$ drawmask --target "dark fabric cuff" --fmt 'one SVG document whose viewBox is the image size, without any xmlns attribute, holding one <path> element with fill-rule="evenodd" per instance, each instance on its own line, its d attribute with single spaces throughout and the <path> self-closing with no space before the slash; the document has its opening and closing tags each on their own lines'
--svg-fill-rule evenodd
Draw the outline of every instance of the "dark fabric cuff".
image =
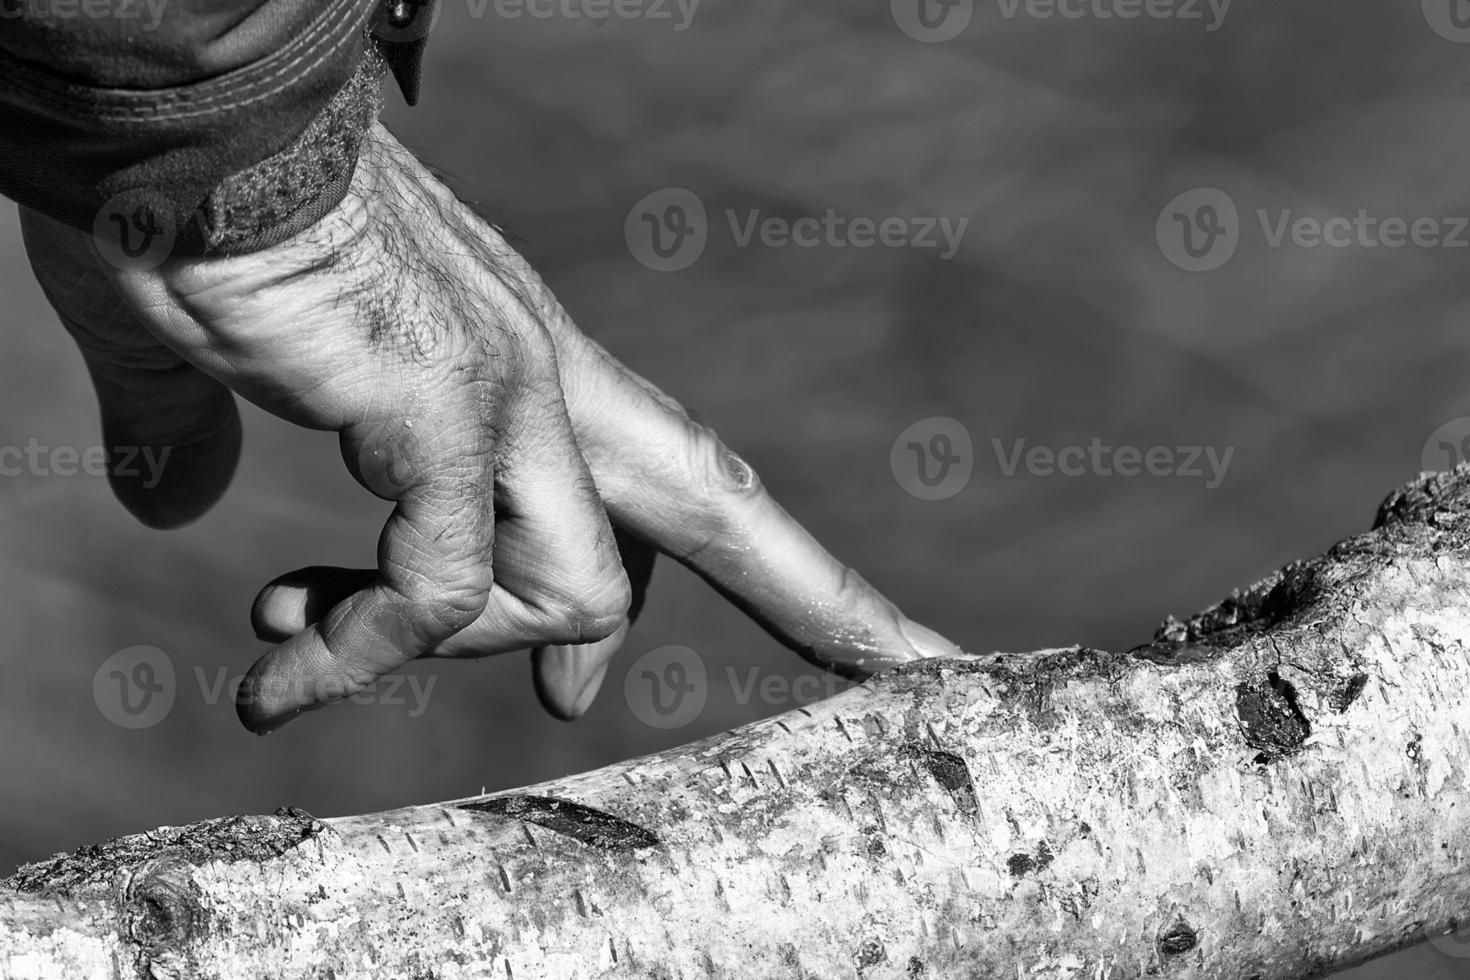
<svg viewBox="0 0 1470 980">
<path fill-rule="evenodd" d="M 203 200 L 174 254 L 238 254 L 262 249 L 293 236 L 318 221 L 339 204 L 348 191 L 364 136 L 381 112 L 384 64 L 376 49 L 369 45 L 351 78 L 297 138 L 273 155 L 225 177 Z"/>
<path fill-rule="evenodd" d="M 95 236 L 103 250 L 142 266 L 172 255 L 231 254 L 265 248 L 311 225 L 338 204 L 348 189 L 362 139 L 380 112 L 385 61 L 379 46 L 384 28 L 384 0 L 267 0 L 253 4 L 215 0 L 168 0 L 169 9 L 186 11 L 142 39 L 138 26 L 125 30 L 54 18 L 60 0 L 0 0 L 1 9 L 20 4 L 19 18 L 6 22 L 0 9 L 0 194 Z M 415 73 L 422 39 L 411 45 Z M 101 0 L 108 3 L 142 5 L 147 0 Z M 402 43 L 383 46 L 390 55 L 404 51 Z"/>
</svg>

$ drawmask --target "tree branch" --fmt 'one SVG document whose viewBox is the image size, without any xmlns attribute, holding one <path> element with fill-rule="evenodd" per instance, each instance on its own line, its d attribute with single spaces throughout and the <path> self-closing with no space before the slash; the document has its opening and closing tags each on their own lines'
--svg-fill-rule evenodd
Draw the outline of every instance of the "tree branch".
<svg viewBox="0 0 1470 980">
<path fill-rule="evenodd" d="M 1384 504 L 1375 529 L 1281 572 L 1185 623 L 1169 620 L 1152 644 L 1124 654 L 1082 648 L 927 662 L 889 673 L 829 701 L 673 751 L 507 794 L 323 822 L 298 811 L 213 821 L 109 842 L 23 868 L 0 889 L 0 977 L 365 977 L 369 978 L 792 977 L 1299 978 L 1324 974 L 1454 927 L 1470 911 L 1470 566 L 1470 469 L 1401 489 Z"/>
</svg>

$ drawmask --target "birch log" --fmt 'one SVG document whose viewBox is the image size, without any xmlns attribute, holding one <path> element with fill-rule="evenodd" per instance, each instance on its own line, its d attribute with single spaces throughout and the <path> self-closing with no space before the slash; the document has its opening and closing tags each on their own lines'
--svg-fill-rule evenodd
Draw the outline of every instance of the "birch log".
<svg viewBox="0 0 1470 980">
<path fill-rule="evenodd" d="M 613 978 L 1214 978 L 1284 980 L 1321 975 L 1457 926 L 1470 911 L 1470 695 L 1470 470 L 1422 479 L 1387 500 L 1374 530 L 1288 568 L 1186 622 L 1169 620 L 1152 643 L 1124 654 L 1080 648 L 922 663 L 887 674 L 827 702 L 660 755 L 506 794 L 321 822 L 299 811 L 217 820 L 108 842 L 22 868 L 0 888 L 0 976 L 7 978 Z"/>
</svg>

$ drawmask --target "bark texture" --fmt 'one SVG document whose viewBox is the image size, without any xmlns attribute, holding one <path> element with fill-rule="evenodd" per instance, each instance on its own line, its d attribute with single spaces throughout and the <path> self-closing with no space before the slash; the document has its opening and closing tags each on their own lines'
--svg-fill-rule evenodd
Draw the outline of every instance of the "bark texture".
<svg viewBox="0 0 1470 980">
<path fill-rule="evenodd" d="M 1085 980 L 1146 977 L 1288 980 L 1321 975 L 1457 926 L 1470 912 L 1470 469 L 1423 479 L 1388 498 L 1374 530 L 1282 571 L 1186 622 L 1168 620 L 1152 643 L 1124 654 L 1081 648 L 927 662 L 889 673 L 832 700 L 670 752 L 518 791 L 374 815 L 319 821 L 299 811 L 218 820 L 107 842 L 23 868 L 0 888 L 0 977 L 233 978 L 820 978 L 1013 977 Z"/>
</svg>

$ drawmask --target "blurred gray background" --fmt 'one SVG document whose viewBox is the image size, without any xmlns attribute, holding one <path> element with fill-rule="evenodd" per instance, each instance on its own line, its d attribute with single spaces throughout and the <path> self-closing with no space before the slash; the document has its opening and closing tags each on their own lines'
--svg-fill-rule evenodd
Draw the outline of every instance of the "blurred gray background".
<svg viewBox="0 0 1470 980">
<path fill-rule="evenodd" d="M 1188 18 L 1044 17 L 996 0 L 953 8 L 970 22 L 942 44 L 915 40 L 884 2 L 720 0 L 629 18 L 507 16 L 474 0 L 442 0 L 419 109 L 393 104 L 387 117 L 400 136 L 513 235 L 590 335 L 711 421 L 814 532 L 913 615 L 978 652 L 1083 643 L 1119 650 L 1147 640 L 1165 613 L 1190 614 L 1285 563 L 1368 527 L 1380 498 L 1470 432 L 1469 235 L 1448 219 L 1470 213 L 1470 53 L 1443 3 L 1243 0 Z M 588 719 L 567 727 L 540 714 L 524 656 L 414 668 L 429 703 L 346 705 L 312 715 L 263 740 L 246 734 L 215 686 L 261 654 L 246 615 L 259 585 L 305 564 L 369 565 L 385 509 L 346 476 L 332 437 L 299 431 L 247 408 L 247 449 L 235 487 L 219 509 L 190 529 L 164 534 L 134 526 L 97 477 L 30 474 L 0 478 L 0 746 L 0 875 L 19 862 L 113 835 L 290 803 L 322 816 L 376 810 L 526 784 L 653 751 L 798 706 L 800 697 L 743 693 L 750 680 L 811 674 L 680 568 L 661 566 L 648 609 Z M 0 222 L 0 446 L 94 447 L 99 438 L 85 372 L 27 274 L 12 208 Z M 794 219 L 834 210 L 845 217 L 970 219 L 959 254 L 947 262 L 928 248 L 740 247 L 723 212 Z M 1086 447 L 1094 437 L 1114 446 L 1234 449 L 1226 478 L 1006 475 L 991 443 Z M 710 213 L 708 249 L 683 272 L 655 273 L 636 261 L 624 232 L 630 208 L 669 186 L 694 191 Z M 709 670 L 708 705 L 690 725 L 668 731 L 644 723 L 623 693 L 628 663 L 668 644 L 693 648 Z M 93 673 L 114 652 L 140 644 L 164 650 L 177 672 L 174 707 L 156 726 L 131 731 L 111 723 L 94 701 Z M 948 500 L 918 500 L 889 463 L 899 433 L 935 415 L 958 419 L 974 441 L 973 478 Z M 1223 190 L 1240 210 L 1236 253 L 1213 272 L 1186 272 L 1169 260 L 1170 201 L 1199 186 Z M 1434 219 L 1444 244 L 1272 245 L 1256 215 Z M 1352 977 L 1470 978 L 1470 960 L 1422 947 Z"/>
</svg>

